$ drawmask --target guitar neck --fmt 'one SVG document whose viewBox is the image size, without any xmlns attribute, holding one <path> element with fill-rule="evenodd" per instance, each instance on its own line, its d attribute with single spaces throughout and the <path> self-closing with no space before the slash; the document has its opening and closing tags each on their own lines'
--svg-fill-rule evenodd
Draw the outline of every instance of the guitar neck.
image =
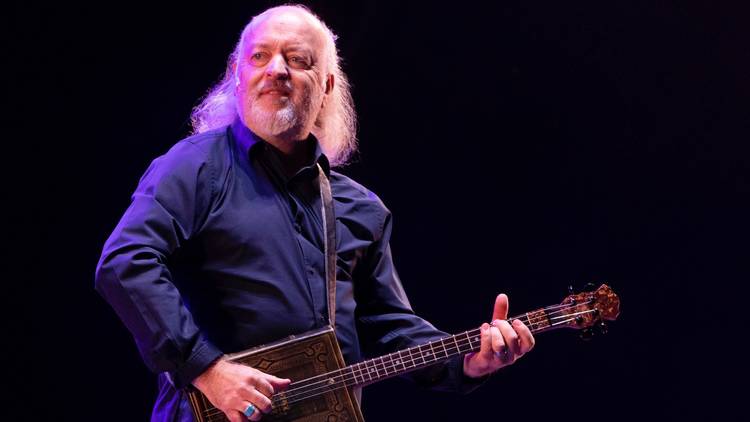
<svg viewBox="0 0 750 422">
<path fill-rule="evenodd" d="M 339 388 L 366 385 L 432 365 L 459 355 L 479 351 L 481 343 L 480 329 L 476 328 L 430 342 L 364 361 L 330 372 L 292 383 L 287 391 L 274 396 L 274 403 L 290 404 L 301 399 L 323 394 Z M 563 327 L 570 321 L 569 317 L 560 322 L 555 322 L 555 310 L 561 306 L 557 305 L 532 311 L 509 319 L 520 319 L 534 333 Z"/>
<path fill-rule="evenodd" d="M 345 386 L 365 385 L 374 383 L 384 379 L 396 376 L 446 360 L 456 356 L 479 351 L 481 344 L 481 329 L 476 328 L 423 344 L 357 363 L 332 372 L 326 375 L 337 376 L 344 380 Z M 519 319 L 527 325 L 532 333 L 546 331 L 556 328 L 555 323 L 551 321 L 548 312 L 556 307 L 541 308 L 507 320 Z"/>
</svg>

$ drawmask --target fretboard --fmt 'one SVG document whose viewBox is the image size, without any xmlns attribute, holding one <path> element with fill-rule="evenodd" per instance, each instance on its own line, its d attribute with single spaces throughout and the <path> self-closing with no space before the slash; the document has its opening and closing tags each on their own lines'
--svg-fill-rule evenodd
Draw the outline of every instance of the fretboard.
<svg viewBox="0 0 750 422">
<path fill-rule="evenodd" d="M 463 354 L 479 351 L 481 343 L 481 330 L 477 328 L 375 358 L 367 360 L 330 372 L 292 383 L 287 390 L 274 396 L 273 401 L 274 405 L 281 404 L 288 405 L 298 401 L 329 392 L 336 389 L 370 384 L 438 363 Z M 556 324 L 550 322 L 548 312 L 551 307 L 539 309 L 510 319 L 519 319 L 534 333 L 554 329 Z"/>
</svg>

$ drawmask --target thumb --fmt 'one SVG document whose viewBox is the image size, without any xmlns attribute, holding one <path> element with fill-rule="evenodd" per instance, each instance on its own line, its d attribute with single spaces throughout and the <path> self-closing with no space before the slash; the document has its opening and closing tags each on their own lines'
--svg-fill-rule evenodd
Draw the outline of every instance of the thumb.
<svg viewBox="0 0 750 422">
<path fill-rule="evenodd" d="M 507 319 L 509 306 L 508 301 L 508 297 L 504 294 L 499 294 L 496 299 L 493 314 L 492 321 L 499 319 L 503 320 Z"/>
</svg>

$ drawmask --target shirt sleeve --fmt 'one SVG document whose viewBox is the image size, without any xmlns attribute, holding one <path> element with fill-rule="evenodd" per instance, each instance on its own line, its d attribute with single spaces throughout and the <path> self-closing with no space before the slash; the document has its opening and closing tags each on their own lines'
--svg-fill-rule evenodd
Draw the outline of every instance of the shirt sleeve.
<svg viewBox="0 0 750 422">
<path fill-rule="evenodd" d="M 357 301 L 357 326 L 363 351 L 367 357 L 374 357 L 449 336 L 449 334 L 439 330 L 430 323 L 415 314 L 412 309 L 395 268 L 389 243 L 392 229 L 391 214 L 386 211 L 382 234 L 370 247 L 362 263 L 360 281 L 355 283 L 355 293 Z M 416 382 L 419 386 L 435 390 L 455 392 L 465 394 L 471 392 L 484 382 L 486 377 L 476 379 L 466 376 L 463 372 L 463 364 L 464 354 L 426 368 L 407 373 L 404 377 Z"/>
<path fill-rule="evenodd" d="M 113 308 L 132 334 L 142 357 L 149 369 L 156 373 L 166 372 L 177 389 L 185 387 L 223 354 L 203 336 L 174 283 L 167 264 L 174 252 L 198 232 L 207 215 L 215 188 L 211 165 L 197 145 L 183 141 L 174 146 L 167 154 L 154 160 L 141 179 L 133 196 L 131 204 L 106 242 L 95 275 L 95 288 Z"/>
</svg>

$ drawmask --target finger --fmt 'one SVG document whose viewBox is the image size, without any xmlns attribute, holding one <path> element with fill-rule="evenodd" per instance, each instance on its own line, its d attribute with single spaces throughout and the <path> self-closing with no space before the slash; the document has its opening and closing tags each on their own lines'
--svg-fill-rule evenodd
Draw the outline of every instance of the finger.
<svg viewBox="0 0 750 422">
<path fill-rule="evenodd" d="M 493 311 L 493 315 L 492 319 L 493 321 L 499 319 L 503 320 L 507 319 L 508 312 L 509 306 L 508 301 L 508 297 L 504 294 L 499 294 L 496 299 Z"/>
<path fill-rule="evenodd" d="M 269 382 L 275 386 L 278 385 L 288 385 L 292 381 L 289 379 L 276 377 L 276 376 L 268 374 L 265 374 L 268 376 L 266 377 Z"/>
<path fill-rule="evenodd" d="M 268 398 L 272 397 L 275 392 L 274 386 L 264 378 L 258 378 L 255 382 L 255 388 L 261 393 Z"/>
<path fill-rule="evenodd" d="M 242 408 L 241 414 L 244 421 L 250 420 L 252 421 L 256 421 L 261 419 L 263 414 L 262 409 L 253 402 L 247 401 L 243 401 L 240 407 Z M 251 406 L 253 406 L 253 409 L 250 413 L 249 408 Z M 246 415 L 250 414 L 250 416 Z"/>
<path fill-rule="evenodd" d="M 521 347 L 518 334 L 510 324 L 506 321 L 496 321 L 494 325 L 497 327 L 503 338 L 503 342 L 508 348 L 513 357 L 521 354 Z"/>
<path fill-rule="evenodd" d="M 509 353 L 503 337 L 498 327 L 494 325 L 498 321 L 495 321 L 489 329 L 491 335 L 492 349 L 494 357 L 499 360 L 503 363 L 507 363 L 509 355 Z"/>
<path fill-rule="evenodd" d="M 527 326 L 523 322 L 519 320 L 514 320 L 512 324 L 514 329 L 518 333 L 521 350 L 521 354 L 525 354 L 533 348 L 535 344 L 535 340 L 531 332 Z"/>
<path fill-rule="evenodd" d="M 257 390 L 250 391 L 250 402 L 255 405 L 257 411 L 264 413 L 270 413 L 272 409 L 272 401 L 267 397 Z M 243 407 L 246 408 L 247 406 Z"/>
<path fill-rule="evenodd" d="M 490 331 L 490 325 L 484 322 L 480 328 L 481 338 L 481 343 L 480 347 L 479 356 L 484 359 L 488 362 L 492 361 L 493 357 L 492 339 Z"/>
<path fill-rule="evenodd" d="M 241 412 L 234 410 L 233 411 L 225 412 L 225 414 L 227 418 L 230 422 L 246 422 L 247 418 Z"/>
<path fill-rule="evenodd" d="M 255 411 L 248 417 L 246 417 L 247 420 L 254 421 L 259 421 L 262 417 L 262 412 L 256 407 Z"/>
<path fill-rule="evenodd" d="M 265 378 L 273 387 L 275 392 L 282 391 L 286 389 L 292 381 L 289 379 L 281 378 L 268 374 L 267 373 Z"/>
</svg>

